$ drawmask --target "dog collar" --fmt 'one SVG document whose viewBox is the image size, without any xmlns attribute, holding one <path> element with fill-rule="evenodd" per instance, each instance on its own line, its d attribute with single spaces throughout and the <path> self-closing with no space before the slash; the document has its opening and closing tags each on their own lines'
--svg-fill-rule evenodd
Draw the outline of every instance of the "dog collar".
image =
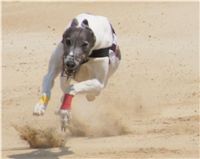
<svg viewBox="0 0 200 159">
<path fill-rule="evenodd" d="M 91 58 L 95 58 L 108 57 L 109 55 L 109 50 L 112 50 L 114 53 L 116 50 L 116 45 L 113 43 L 111 47 L 104 48 L 96 50 L 93 50 L 91 54 L 88 56 Z"/>
<path fill-rule="evenodd" d="M 91 54 L 88 56 L 91 58 L 95 58 L 108 57 L 109 55 L 109 51 L 110 47 L 101 49 L 95 50 L 93 50 Z"/>
</svg>

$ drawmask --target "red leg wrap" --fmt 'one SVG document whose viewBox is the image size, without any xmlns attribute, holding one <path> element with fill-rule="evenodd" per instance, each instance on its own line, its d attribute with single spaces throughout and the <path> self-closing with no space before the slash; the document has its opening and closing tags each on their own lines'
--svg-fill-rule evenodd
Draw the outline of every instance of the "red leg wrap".
<svg viewBox="0 0 200 159">
<path fill-rule="evenodd" d="M 71 109 L 71 104 L 73 96 L 68 94 L 65 94 L 62 105 L 61 105 L 60 109 L 69 109 L 67 110 Z"/>
</svg>

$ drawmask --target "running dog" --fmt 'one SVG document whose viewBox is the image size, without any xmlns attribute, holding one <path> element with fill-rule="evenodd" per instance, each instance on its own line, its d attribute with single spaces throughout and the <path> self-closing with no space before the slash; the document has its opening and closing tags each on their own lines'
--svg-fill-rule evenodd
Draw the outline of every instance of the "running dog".
<svg viewBox="0 0 200 159">
<path fill-rule="evenodd" d="M 47 74 L 44 76 L 42 86 L 42 93 L 38 103 L 35 105 L 33 113 L 35 115 L 43 115 L 47 107 L 51 94 L 51 90 L 53 86 L 55 78 L 60 74 L 60 82 L 61 88 L 64 94 L 62 98 L 62 102 L 60 107 L 59 114 L 61 118 L 61 124 L 63 131 L 67 126 L 71 118 L 71 103 L 74 96 L 81 93 L 85 93 L 86 97 L 88 101 L 93 101 L 95 97 L 99 95 L 101 91 L 107 84 L 109 78 L 117 69 L 119 65 L 121 59 L 121 55 L 117 40 L 116 34 L 112 26 L 106 17 L 88 14 L 80 14 L 73 19 L 69 24 L 67 28 L 63 34 L 62 39 L 51 56 L 49 63 L 48 70 Z M 71 80 L 78 82 L 74 84 L 70 84 Z"/>
</svg>

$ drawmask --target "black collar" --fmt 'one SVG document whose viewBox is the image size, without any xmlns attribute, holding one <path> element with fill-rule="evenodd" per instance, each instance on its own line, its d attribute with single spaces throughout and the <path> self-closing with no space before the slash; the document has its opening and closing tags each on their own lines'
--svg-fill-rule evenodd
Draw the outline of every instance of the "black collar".
<svg viewBox="0 0 200 159">
<path fill-rule="evenodd" d="M 89 61 L 89 58 L 98 58 L 105 57 L 109 57 L 109 50 L 113 50 L 115 53 L 116 48 L 116 45 L 114 44 L 110 47 L 104 48 L 96 50 L 93 50 L 92 52 L 86 60 L 81 63 L 83 64 Z"/>
<path fill-rule="evenodd" d="M 109 55 L 109 49 L 112 47 L 108 47 L 108 48 L 99 49 L 97 50 L 93 50 L 92 52 L 87 59 L 82 62 L 81 64 L 87 63 L 89 60 L 89 58 L 95 58 L 108 57 Z"/>
<path fill-rule="evenodd" d="M 109 55 L 109 51 L 110 47 L 106 48 L 104 48 L 96 50 L 93 50 L 89 57 L 91 58 L 95 58 L 108 57 Z"/>
</svg>

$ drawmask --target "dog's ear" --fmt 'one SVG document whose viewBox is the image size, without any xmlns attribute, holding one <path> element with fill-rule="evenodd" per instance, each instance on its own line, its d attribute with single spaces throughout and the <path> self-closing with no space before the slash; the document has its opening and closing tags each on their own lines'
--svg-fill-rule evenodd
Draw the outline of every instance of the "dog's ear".
<svg viewBox="0 0 200 159">
<path fill-rule="evenodd" d="M 88 27 L 89 27 L 89 24 L 87 19 L 84 19 L 81 24 L 81 25 L 83 28 Z"/>
<path fill-rule="evenodd" d="M 76 18 L 75 17 L 72 21 L 70 26 L 73 27 L 74 27 L 78 26 L 78 22 Z"/>
</svg>

